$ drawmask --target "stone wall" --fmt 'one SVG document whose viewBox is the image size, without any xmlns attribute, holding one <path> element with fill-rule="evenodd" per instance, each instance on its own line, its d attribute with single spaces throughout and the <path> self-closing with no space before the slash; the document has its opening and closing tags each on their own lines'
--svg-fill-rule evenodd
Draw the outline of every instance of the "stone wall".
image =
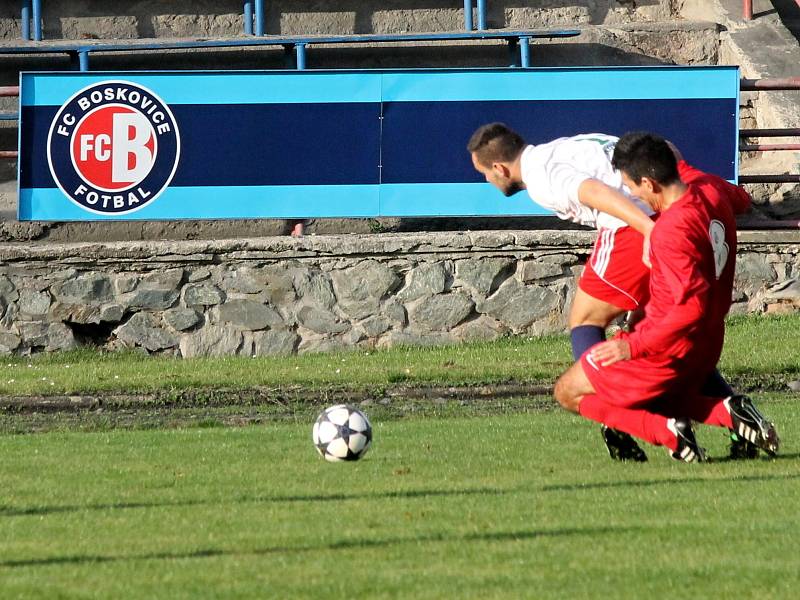
<svg viewBox="0 0 800 600">
<path fill-rule="evenodd" d="M 565 315 L 575 288 L 574 280 L 589 252 L 595 234 L 582 231 L 487 231 L 481 232 L 361 235 L 176 242 L 134 242 L 33 245 L 7 244 L 0 249 L 0 352 L 20 354 L 67 349 L 88 343 L 114 349 L 127 347 L 186 357 L 213 355 L 260 355 L 413 344 L 444 344 L 467 340 L 487 340 L 514 334 L 532 335 L 565 330 Z M 800 302 L 800 237 L 797 232 L 763 234 L 743 232 L 737 272 L 736 312 L 794 310 Z"/>
</svg>

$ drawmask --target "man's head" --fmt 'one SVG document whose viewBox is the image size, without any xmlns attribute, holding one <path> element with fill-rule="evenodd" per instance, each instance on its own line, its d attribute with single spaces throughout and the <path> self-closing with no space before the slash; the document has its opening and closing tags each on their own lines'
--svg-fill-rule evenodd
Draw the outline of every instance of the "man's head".
<svg viewBox="0 0 800 600">
<path fill-rule="evenodd" d="M 526 145 L 522 137 L 502 123 L 491 123 L 482 126 L 476 130 L 469 141 L 467 148 L 471 155 L 474 168 L 483 175 L 487 181 L 499 189 L 504 195 L 510 196 L 524 188 L 518 170 L 514 166 Z"/>
<path fill-rule="evenodd" d="M 664 189 L 680 183 L 675 153 L 669 143 L 658 135 L 645 132 L 630 132 L 621 137 L 616 145 L 612 159 L 612 166 L 621 172 L 623 182 L 633 194 L 658 211 L 662 208 L 662 197 Z"/>
</svg>

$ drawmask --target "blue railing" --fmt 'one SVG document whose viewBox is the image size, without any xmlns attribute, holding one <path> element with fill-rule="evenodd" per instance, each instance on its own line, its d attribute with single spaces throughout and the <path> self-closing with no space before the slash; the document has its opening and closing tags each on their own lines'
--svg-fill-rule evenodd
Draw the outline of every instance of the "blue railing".
<svg viewBox="0 0 800 600">
<path fill-rule="evenodd" d="M 169 50 L 178 49 L 210 49 L 228 47 L 280 46 L 295 53 L 295 67 L 302 71 L 307 65 L 306 48 L 313 44 L 348 44 L 423 41 L 447 41 L 500 39 L 507 40 L 511 55 L 511 67 L 530 67 L 530 40 L 538 38 L 562 38 L 578 36 L 581 31 L 574 29 L 558 30 L 507 30 L 464 32 L 372 35 L 268 37 L 241 39 L 176 41 L 153 41 L 146 43 L 133 42 L 129 44 L 103 43 L 88 45 L 84 43 L 66 43 L 44 46 L 0 47 L 0 55 L 35 54 L 68 54 L 79 71 L 89 71 L 89 57 L 91 53 L 104 53 Z"/>
<path fill-rule="evenodd" d="M 42 9 L 42 0 L 21 0 L 21 39 L 28 40 L 41 41 L 43 20 Z M 243 0 L 243 33 L 247 35 L 264 36 L 266 31 L 266 11 L 265 0 Z M 477 28 L 474 27 L 473 14 L 473 0 L 464 0 L 464 23 L 465 31 L 469 32 L 474 30 L 483 31 L 487 28 L 486 20 L 487 6 L 487 0 L 476 0 Z"/>
</svg>

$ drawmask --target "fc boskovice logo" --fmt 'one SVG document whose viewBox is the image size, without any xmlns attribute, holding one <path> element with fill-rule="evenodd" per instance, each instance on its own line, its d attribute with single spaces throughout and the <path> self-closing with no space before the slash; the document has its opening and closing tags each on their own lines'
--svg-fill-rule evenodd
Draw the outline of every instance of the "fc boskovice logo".
<svg viewBox="0 0 800 600">
<path fill-rule="evenodd" d="M 84 88 L 75 94 L 60 107 L 51 124 L 48 137 L 48 160 L 50 171 L 57 185 L 67 197 L 86 210 L 103 215 L 119 215 L 136 211 L 154 200 L 170 183 L 178 164 L 180 152 L 180 136 L 175 119 L 168 106 L 151 89 L 126 81 L 103 81 Z"/>
</svg>

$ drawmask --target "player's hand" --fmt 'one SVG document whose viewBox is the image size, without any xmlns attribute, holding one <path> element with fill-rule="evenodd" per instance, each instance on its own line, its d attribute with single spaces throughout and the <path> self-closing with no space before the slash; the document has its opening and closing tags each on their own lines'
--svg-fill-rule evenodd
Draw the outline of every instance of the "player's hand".
<svg viewBox="0 0 800 600">
<path fill-rule="evenodd" d="M 631 357 L 630 346 L 627 340 L 621 339 L 615 339 L 609 341 L 603 342 L 594 346 L 590 351 L 592 359 L 601 366 L 606 367 L 623 360 L 629 360 Z"/>
</svg>

